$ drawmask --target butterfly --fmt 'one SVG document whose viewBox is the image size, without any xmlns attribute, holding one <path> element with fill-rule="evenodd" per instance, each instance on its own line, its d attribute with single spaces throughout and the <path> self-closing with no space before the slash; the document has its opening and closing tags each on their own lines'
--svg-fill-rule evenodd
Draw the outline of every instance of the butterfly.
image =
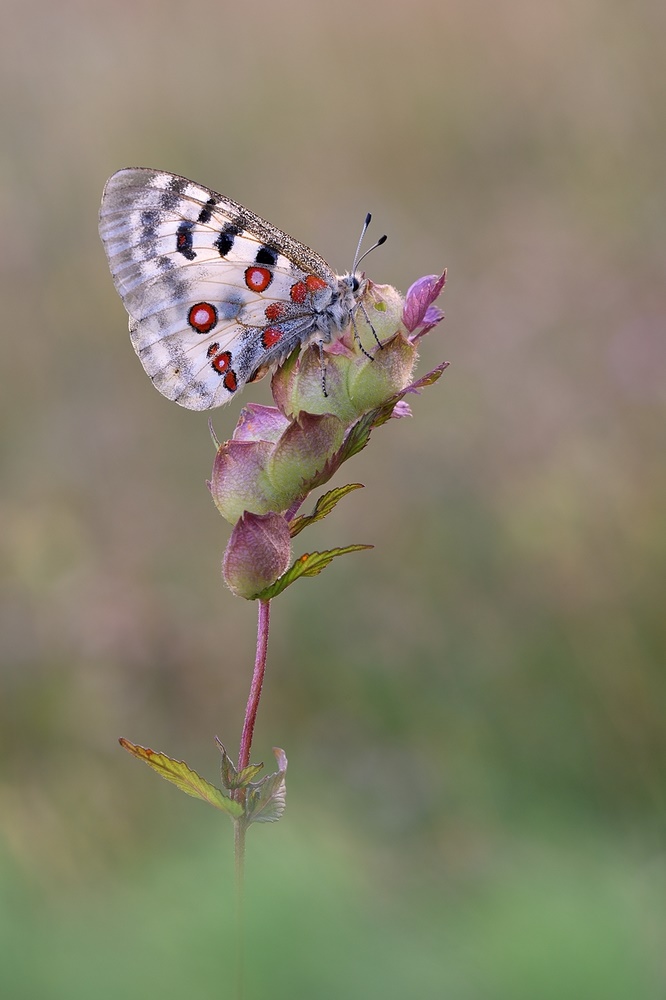
<svg viewBox="0 0 666 1000">
<path fill-rule="evenodd" d="M 338 276 L 318 254 L 234 201 L 181 176 L 147 168 L 125 168 L 115 173 L 105 185 L 100 212 L 100 232 L 115 285 L 130 317 L 129 327 L 132 344 L 147 374 L 161 394 L 192 410 L 203 410 L 223 405 L 244 387 L 284 361 L 296 349 L 316 342 L 321 350 L 350 326 L 368 288 L 369 280 L 357 272 L 358 251 L 351 271 Z"/>
</svg>

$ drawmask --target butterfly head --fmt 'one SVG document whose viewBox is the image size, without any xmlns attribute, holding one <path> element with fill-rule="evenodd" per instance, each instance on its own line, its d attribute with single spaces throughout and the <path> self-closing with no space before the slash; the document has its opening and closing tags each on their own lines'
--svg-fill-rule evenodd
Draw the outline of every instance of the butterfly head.
<svg viewBox="0 0 666 1000">
<path fill-rule="evenodd" d="M 369 281 L 364 272 L 355 271 L 346 273 L 339 277 L 338 291 L 341 297 L 345 299 L 351 308 L 362 299 L 368 287 Z"/>
<path fill-rule="evenodd" d="M 386 242 L 387 236 L 383 235 L 378 241 L 361 255 L 360 251 L 363 239 L 371 220 L 371 214 L 367 213 L 357 247 L 352 267 L 350 271 L 338 277 L 338 288 L 327 311 L 333 325 L 342 330 L 352 322 L 355 310 L 360 306 L 369 286 L 369 281 L 364 272 L 358 270 L 359 265 L 365 257 L 379 246 Z"/>
</svg>

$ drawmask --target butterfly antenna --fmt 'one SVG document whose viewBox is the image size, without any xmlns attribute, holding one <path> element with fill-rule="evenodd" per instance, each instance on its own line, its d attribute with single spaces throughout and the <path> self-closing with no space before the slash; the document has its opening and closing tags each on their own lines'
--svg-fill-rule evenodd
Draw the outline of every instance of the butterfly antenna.
<svg viewBox="0 0 666 1000">
<path fill-rule="evenodd" d="M 351 271 L 351 274 L 355 274 L 359 260 L 362 241 L 368 228 L 372 217 L 370 212 L 366 216 L 359 239 Z"/>
<path fill-rule="evenodd" d="M 384 235 L 372 246 L 359 257 L 362 242 L 371 220 L 371 213 L 368 213 L 366 217 L 358 244 L 351 273 L 355 274 L 360 263 L 374 250 L 385 243 L 387 239 L 387 235 Z"/>
<path fill-rule="evenodd" d="M 368 213 L 364 223 L 354 259 L 351 275 L 355 276 L 359 264 L 374 250 L 385 243 L 388 238 L 384 235 L 372 246 L 360 256 L 361 245 L 366 232 L 371 220 L 371 214 Z M 363 347 L 355 320 L 353 311 L 351 314 L 351 322 L 353 330 L 354 338 L 363 354 L 371 360 L 375 358 Z M 383 347 L 372 324 L 362 301 L 360 301 L 356 304 L 361 308 L 365 319 L 379 348 Z"/>
<path fill-rule="evenodd" d="M 356 267 L 374 250 L 378 247 L 384 244 L 387 240 L 387 236 L 383 235 L 380 239 L 364 253 L 356 262 Z"/>
</svg>

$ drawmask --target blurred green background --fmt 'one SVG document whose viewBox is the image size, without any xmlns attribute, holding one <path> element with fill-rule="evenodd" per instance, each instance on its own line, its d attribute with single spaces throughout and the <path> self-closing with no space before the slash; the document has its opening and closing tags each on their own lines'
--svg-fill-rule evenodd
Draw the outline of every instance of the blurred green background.
<svg viewBox="0 0 666 1000">
<path fill-rule="evenodd" d="M 181 410 L 154 391 L 133 354 L 95 226 L 103 181 L 121 165 L 147 165 L 182 173 L 237 199 L 318 250 L 339 271 L 349 267 L 365 211 L 390 241 L 368 261 L 369 276 L 404 289 L 417 277 L 449 266 L 445 321 L 423 346 L 420 371 L 451 360 L 442 382 L 414 401 L 414 418 L 377 430 L 370 447 L 335 479 L 367 484 L 302 540 L 308 548 L 368 541 L 376 547 L 292 588 L 275 603 L 267 682 L 256 733 L 255 758 L 270 761 L 273 744 L 290 755 L 288 810 L 280 825 L 251 829 L 248 864 L 249 998 L 658 999 L 666 995 L 666 697 L 664 671 L 666 314 L 664 5 L 657 0 L 549 2 L 271 3 L 4 0 L 0 38 L 3 126 L 0 160 L 2 235 L 2 568 L 0 744 L 0 985 L 9 999 L 231 997 L 232 831 L 221 816 L 185 797 L 120 751 L 118 735 L 184 758 L 213 781 L 219 765 L 212 734 L 236 748 L 252 663 L 256 611 L 224 590 L 218 568 L 228 532 L 203 486 L 214 458 L 204 415 Z M 238 405 L 213 414 L 217 434 L 230 435 Z M 245 400 L 269 400 L 264 383 L 245 392 Z"/>
</svg>

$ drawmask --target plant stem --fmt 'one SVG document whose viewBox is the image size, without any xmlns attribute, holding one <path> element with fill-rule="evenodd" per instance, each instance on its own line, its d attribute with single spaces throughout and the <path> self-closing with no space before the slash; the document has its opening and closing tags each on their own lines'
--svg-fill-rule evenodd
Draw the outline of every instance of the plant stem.
<svg viewBox="0 0 666 1000">
<path fill-rule="evenodd" d="M 246 827 L 242 819 L 235 822 L 235 874 L 236 908 L 237 953 L 236 958 L 236 1000 L 243 1000 L 244 993 L 245 951 L 244 904 L 244 874 L 245 840 Z"/>
<path fill-rule="evenodd" d="M 265 670 L 270 618 L 270 601 L 259 601 L 258 615 L 257 644 L 254 669 L 242 733 L 237 767 L 239 771 L 249 765 L 252 740 L 258 707 L 261 694 Z"/>
<path fill-rule="evenodd" d="M 285 518 L 288 523 L 292 521 L 298 511 L 304 502 L 305 498 L 300 499 L 295 501 L 285 514 Z"/>
<path fill-rule="evenodd" d="M 270 601 L 259 601 L 258 613 L 257 642 L 254 668 L 241 737 L 237 768 L 239 772 L 250 764 L 251 747 L 265 671 L 270 619 Z M 238 941 L 237 960 L 237 999 L 241 1000 L 243 995 L 244 965 L 244 915 L 243 910 L 246 824 L 243 816 L 235 822 L 235 840 L 234 838 L 236 902 Z M 243 802 L 246 794 L 244 789 L 238 789 L 235 795 L 236 801 Z"/>
</svg>

